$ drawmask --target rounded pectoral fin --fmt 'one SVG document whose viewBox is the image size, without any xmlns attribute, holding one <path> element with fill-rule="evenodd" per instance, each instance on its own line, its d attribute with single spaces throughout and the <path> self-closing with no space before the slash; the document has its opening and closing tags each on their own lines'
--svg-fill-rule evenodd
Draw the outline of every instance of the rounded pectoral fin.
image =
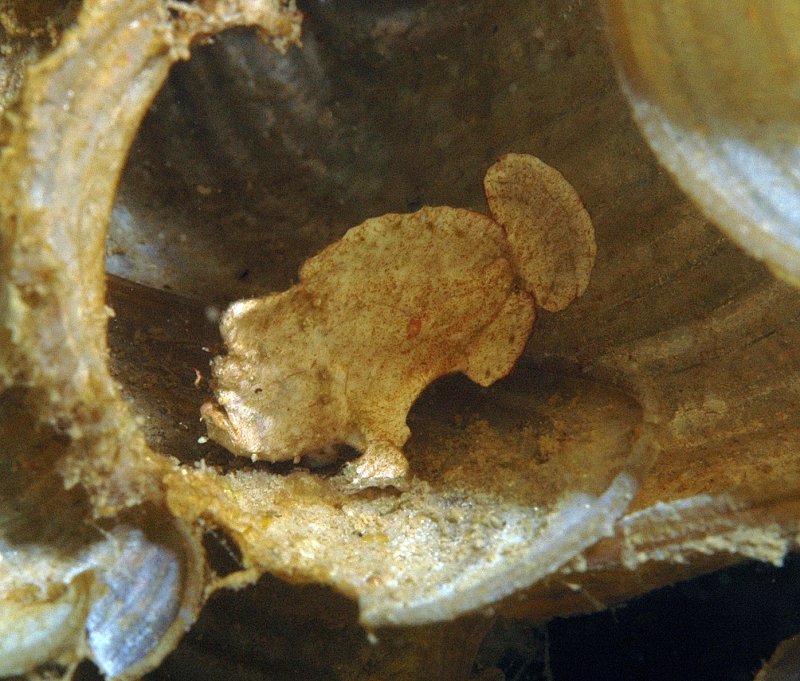
<svg viewBox="0 0 800 681">
<path fill-rule="evenodd" d="M 409 464 L 401 449 L 387 442 L 370 442 L 366 447 L 362 455 L 347 464 L 342 473 L 351 488 L 360 489 L 371 487 L 385 487 L 392 486 L 401 488 L 406 486 Z"/>
</svg>

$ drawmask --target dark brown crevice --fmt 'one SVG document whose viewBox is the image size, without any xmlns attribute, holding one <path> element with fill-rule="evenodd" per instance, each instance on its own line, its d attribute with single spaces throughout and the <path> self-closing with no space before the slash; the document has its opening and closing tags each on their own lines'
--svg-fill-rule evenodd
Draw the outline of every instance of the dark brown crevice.
<svg viewBox="0 0 800 681">
<path fill-rule="evenodd" d="M 0 441 L 3 445 L 0 455 L 0 534 L 5 542 L 20 548 L 32 545 L 50 547 L 65 554 L 75 553 L 100 535 L 90 526 L 91 508 L 85 491 L 79 487 L 68 490 L 64 489 L 64 482 L 58 471 L 59 464 L 68 453 L 71 441 L 69 435 L 56 427 L 36 421 L 35 410 L 29 405 L 30 391 L 20 388 L 13 388 L 0 394 Z"/>
</svg>

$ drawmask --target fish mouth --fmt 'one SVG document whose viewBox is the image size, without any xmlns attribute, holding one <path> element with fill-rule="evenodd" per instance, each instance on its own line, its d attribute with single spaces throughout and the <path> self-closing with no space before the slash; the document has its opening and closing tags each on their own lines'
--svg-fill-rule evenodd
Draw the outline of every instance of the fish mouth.
<svg viewBox="0 0 800 681">
<path fill-rule="evenodd" d="M 233 424 L 224 407 L 214 401 L 208 401 L 203 403 L 200 409 L 201 418 L 206 426 L 208 437 L 235 455 L 246 456 L 254 456 L 253 452 L 245 452 L 234 435 L 235 431 Z"/>
<path fill-rule="evenodd" d="M 247 418 L 242 419 L 237 411 L 246 407 L 239 403 L 234 405 L 233 413 L 229 412 L 225 406 L 226 399 L 224 395 L 221 401 L 208 400 L 200 408 L 201 419 L 205 422 L 209 439 L 214 441 L 235 455 L 250 458 L 253 462 L 262 461 L 273 462 L 292 459 L 274 451 L 264 443 L 268 442 L 265 431 L 252 427 Z M 271 419 L 264 418 L 265 423 L 271 423 Z"/>
</svg>

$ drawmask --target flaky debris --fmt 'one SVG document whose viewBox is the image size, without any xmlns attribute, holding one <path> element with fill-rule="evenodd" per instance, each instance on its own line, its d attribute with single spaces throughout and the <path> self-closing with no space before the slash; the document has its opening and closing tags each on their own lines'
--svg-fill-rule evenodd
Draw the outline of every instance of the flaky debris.
<svg viewBox="0 0 800 681">
<path fill-rule="evenodd" d="M 537 304 L 551 312 L 561 311 L 586 290 L 595 259 L 596 247 L 592 222 L 575 190 L 560 173 L 537 158 L 526 154 L 506 154 L 488 169 L 484 181 L 485 195 L 494 219 L 505 228 L 525 288 L 534 294 Z"/>
<path fill-rule="evenodd" d="M 509 373 L 528 341 L 536 314 L 532 290 L 538 297 L 545 288 L 526 288 L 540 262 L 548 270 L 543 279 L 548 282 L 575 266 L 581 271 L 571 275 L 573 297 L 585 288 L 588 271 L 585 245 L 555 249 L 549 247 L 591 234 L 591 224 L 565 179 L 535 158 L 517 155 L 500 160 L 488 185 L 500 185 L 502 191 L 489 194 L 493 212 L 507 221 L 516 236 L 512 242 L 497 221 L 469 210 L 446 207 L 424 208 L 413 214 L 390 214 L 367 220 L 303 265 L 298 284 L 286 292 L 234 303 L 224 315 L 220 329 L 229 352 L 212 363 L 217 404 L 205 403 L 201 411 L 211 437 L 237 455 L 275 462 L 331 450 L 333 445 L 346 444 L 364 453 L 346 472 L 356 484 L 392 484 L 406 476 L 407 463 L 401 449 L 411 433 L 405 423 L 408 410 L 425 387 L 442 375 L 461 371 L 484 387 Z M 502 173 L 508 158 L 531 161 L 519 187 L 512 186 L 516 173 Z M 544 297 L 554 310 L 566 306 L 567 292 L 560 285 Z M 521 237 L 539 229 L 543 253 L 530 250 Z M 544 205 L 544 219 L 523 214 Z M 553 191 L 553 173 L 567 188 Z M 534 172 L 545 178 L 539 183 L 528 181 Z M 553 226 L 545 223 L 554 214 L 558 219 Z M 579 262 L 572 253 L 585 254 Z"/>
</svg>

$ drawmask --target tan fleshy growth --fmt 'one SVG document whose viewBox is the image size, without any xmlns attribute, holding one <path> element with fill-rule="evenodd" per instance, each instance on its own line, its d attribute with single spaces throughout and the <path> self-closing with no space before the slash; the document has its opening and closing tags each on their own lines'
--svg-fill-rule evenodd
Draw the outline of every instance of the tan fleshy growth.
<svg viewBox="0 0 800 681">
<path fill-rule="evenodd" d="M 507 154 L 500 158 L 486 173 L 484 184 L 487 200 L 493 217 L 504 227 L 526 289 L 534 294 L 537 304 L 551 312 L 563 310 L 577 297 L 583 294 L 588 284 L 596 253 L 594 230 L 589 216 L 574 189 L 559 172 L 535 157 L 523 154 Z"/>
<path fill-rule="evenodd" d="M 364 454 L 350 467 L 347 474 L 357 483 L 384 484 L 404 478 L 408 467 L 401 449 L 410 435 L 405 416 L 422 390 L 441 375 L 462 372 L 485 387 L 509 373 L 531 334 L 536 311 L 532 294 L 518 287 L 519 272 L 526 286 L 537 266 L 548 267 L 545 282 L 575 266 L 581 270 L 571 274 L 575 296 L 584 289 L 593 252 L 577 262 L 572 252 L 585 253 L 585 244 L 558 249 L 546 248 L 552 243 L 567 244 L 571 239 L 591 237 L 591 223 L 582 207 L 574 208 L 575 193 L 559 174 L 531 156 L 507 156 L 492 168 L 499 179 L 510 158 L 529 172 L 514 186 L 515 173 L 502 174 L 501 192 L 489 195 L 495 213 L 510 220 L 516 239 L 510 243 L 501 224 L 479 213 L 447 207 L 424 208 L 413 214 L 389 214 L 365 221 L 302 266 L 299 283 L 286 292 L 234 303 L 223 317 L 221 328 L 229 353 L 213 363 L 215 391 L 219 406 L 207 402 L 201 409 L 211 437 L 236 454 L 269 461 L 295 460 L 346 443 Z M 524 233 L 535 240 L 535 230 L 542 231 L 543 255 L 518 246 Z M 545 300 L 558 299 L 558 310 L 569 302 L 564 287 L 556 285 Z M 556 225 L 545 226 L 548 216 L 557 215 Z M 553 189 L 556 175 L 565 187 Z M 542 221 L 534 214 L 540 209 L 545 217 Z"/>
</svg>

